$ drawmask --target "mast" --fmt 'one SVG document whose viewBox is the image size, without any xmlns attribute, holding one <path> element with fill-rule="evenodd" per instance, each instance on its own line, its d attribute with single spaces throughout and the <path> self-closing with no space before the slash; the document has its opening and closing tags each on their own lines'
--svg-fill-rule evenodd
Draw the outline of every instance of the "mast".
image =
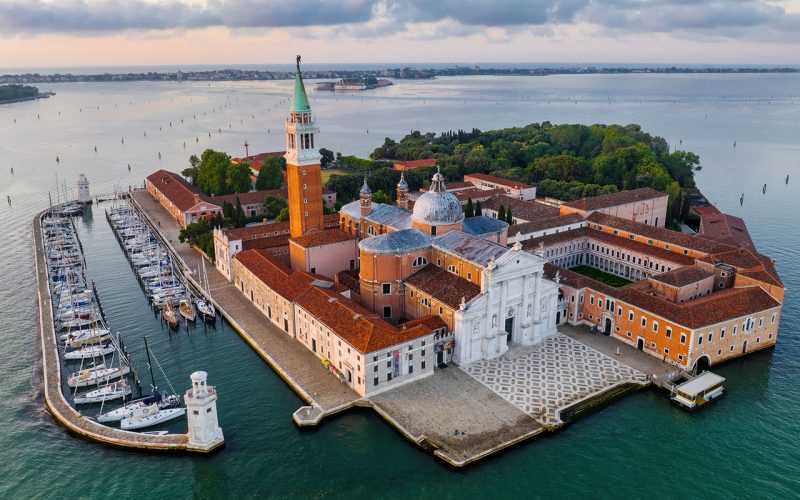
<svg viewBox="0 0 800 500">
<path fill-rule="evenodd" d="M 151 378 L 151 384 L 154 395 L 157 391 L 157 388 L 155 384 L 153 371 L 152 368 L 152 362 L 150 356 L 149 346 L 147 342 L 147 337 L 142 337 L 145 345 L 148 362 L 148 367 L 150 372 Z"/>
</svg>

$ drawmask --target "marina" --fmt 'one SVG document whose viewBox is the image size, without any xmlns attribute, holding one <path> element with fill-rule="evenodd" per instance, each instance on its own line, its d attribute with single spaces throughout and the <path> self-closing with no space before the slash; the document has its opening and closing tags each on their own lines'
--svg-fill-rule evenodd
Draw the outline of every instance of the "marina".
<svg viewBox="0 0 800 500">
<path fill-rule="evenodd" d="M 142 396 L 141 386 L 133 371 L 131 359 L 119 335 L 114 336 L 107 325 L 94 282 L 89 289 L 81 243 L 76 234 L 73 220 L 65 216 L 65 210 L 57 208 L 38 215 L 34 221 L 37 269 L 39 281 L 40 325 L 45 385 L 45 400 L 52 415 L 61 423 L 73 431 L 87 438 L 121 447 L 208 452 L 222 444 L 221 431 L 218 438 L 210 440 L 199 439 L 191 433 L 171 434 L 167 431 L 140 435 L 131 431 L 152 427 L 185 415 L 186 411 L 171 384 L 166 381 L 173 393 L 163 395 L 158 392 L 153 374 L 153 362 L 163 372 L 155 359 L 151 360 L 151 354 L 144 337 L 148 367 L 150 371 L 152 396 L 126 403 L 133 393 L 132 384 Z M 122 400 L 122 408 L 107 410 L 106 403 L 112 404 Z M 77 406 L 93 405 L 94 410 L 78 410 L 69 404 Z M 102 425 L 119 422 L 119 429 Z M 68 365 L 79 362 L 78 368 Z M 165 304 L 171 299 L 165 296 Z M 57 360 L 60 352 L 63 360 Z"/>
</svg>

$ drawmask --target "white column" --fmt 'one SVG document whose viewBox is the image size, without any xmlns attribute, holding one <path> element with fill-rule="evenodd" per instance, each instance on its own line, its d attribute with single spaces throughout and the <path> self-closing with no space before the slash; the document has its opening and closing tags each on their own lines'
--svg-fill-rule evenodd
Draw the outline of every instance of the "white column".
<svg viewBox="0 0 800 500">
<path fill-rule="evenodd" d="M 533 317 L 534 319 L 534 323 L 538 324 L 542 320 L 540 319 L 541 313 L 541 290 L 542 270 L 536 273 L 534 296 L 534 305 L 533 303 L 534 313 Z"/>
</svg>

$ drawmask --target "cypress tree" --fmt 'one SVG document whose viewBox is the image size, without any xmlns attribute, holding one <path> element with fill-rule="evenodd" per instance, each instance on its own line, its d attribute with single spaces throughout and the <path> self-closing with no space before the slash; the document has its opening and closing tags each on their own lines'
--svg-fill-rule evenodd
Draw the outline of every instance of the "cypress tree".
<svg viewBox="0 0 800 500">
<path fill-rule="evenodd" d="M 470 197 L 466 206 L 465 213 L 465 218 L 470 218 L 475 216 L 475 212 L 472 199 Z"/>
<path fill-rule="evenodd" d="M 482 216 L 482 210 L 480 201 L 478 201 L 475 207 L 474 215 L 477 216 Z"/>
<path fill-rule="evenodd" d="M 499 208 L 498 213 L 497 219 L 503 221 L 507 220 L 506 219 L 506 213 L 504 205 L 501 204 Z"/>
<path fill-rule="evenodd" d="M 509 206 L 507 213 L 506 220 L 506 221 L 509 225 L 513 225 L 513 219 L 511 207 Z"/>
</svg>

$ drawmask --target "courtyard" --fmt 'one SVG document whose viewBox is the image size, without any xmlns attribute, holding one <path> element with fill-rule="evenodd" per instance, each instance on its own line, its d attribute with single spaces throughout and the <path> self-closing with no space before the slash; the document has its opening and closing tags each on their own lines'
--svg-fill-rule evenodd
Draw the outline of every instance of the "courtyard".
<svg viewBox="0 0 800 500">
<path fill-rule="evenodd" d="M 513 346 L 503 355 L 498 358 L 476 362 L 462 368 L 467 374 L 522 411 L 544 425 L 558 425 L 563 423 L 559 416 L 559 410 L 576 402 L 605 391 L 618 384 L 625 383 L 647 384 L 646 374 L 614 359 L 580 342 L 560 333 L 535 346 Z"/>
<path fill-rule="evenodd" d="M 578 273 L 614 287 L 620 287 L 631 283 L 631 281 L 621 277 L 599 270 L 587 265 L 580 265 L 569 269 L 572 271 Z"/>
</svg>

